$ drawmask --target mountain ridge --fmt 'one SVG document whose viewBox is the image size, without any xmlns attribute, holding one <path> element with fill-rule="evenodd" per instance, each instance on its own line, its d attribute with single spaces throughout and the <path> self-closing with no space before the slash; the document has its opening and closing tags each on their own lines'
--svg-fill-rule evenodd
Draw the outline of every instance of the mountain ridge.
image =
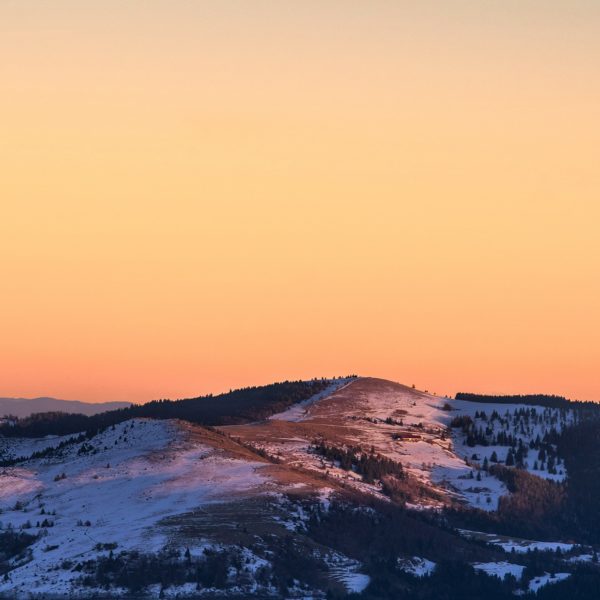
<svg viewBox="0 0 600 600">
<path fill-rule="evenodd" d="M 0 547 L 14 549 L 0 558 L 0 597 L 67 598 L 268 598 L 463 599 L 560 598 L 582 589 L 574 598 L 596 598 L 587 593 L 600 585 L 600 569 L 594 559 L 600 549 L 600 526 L 573 521 L 570 502 L 585 503 L 586 496 L 570 496 L 569 477 L 584 492 L 588 473 L 581 471 L 581 433 L 575 428 L 589 415 L 580 408 L 566 409 L 517 404 L 482 403 L 439 397 L 386 379 L 362 377 L 269 385 L 186 402 L 183 414 L 173 403 L 156 403 L 156 417 L 124 413 L 124 420 L 60 436 L 0 437 L 0 508 L 2 512 Z M 219 424 L 202 423 L 194 413 L 212 402 L 223 402 L 231 417 L 258 415 L 259 419 L 220 419 Z M 583 422 L 593 435 L 600 430 L 598 416 Z"/>
<path fill-rule="evenodd" d="M 131 406 L 133 403 L 116 401 L 92 403 L 75 400 L 69 400 L 61 399 L 49 396 L 41 396 L 32 398 L 16 397 L 0 397 L 0 416 L 5 415 L 10 415 L 22 418 L 35 413 L 52 412 L 62 412 L 74 414 L 94 415 L 99 413 Z"/>
</svg>

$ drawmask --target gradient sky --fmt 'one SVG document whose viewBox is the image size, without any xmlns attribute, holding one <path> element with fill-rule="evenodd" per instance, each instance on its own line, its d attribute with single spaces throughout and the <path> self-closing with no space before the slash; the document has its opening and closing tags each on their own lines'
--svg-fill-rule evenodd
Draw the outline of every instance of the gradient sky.
<svg viewBox="0 0 600 600">
<path fill-rule="evenodd" d="M 600 4 L 595 0 L 250 1 L 0 0 L 0 396 L 49 396 L 95 401 L 182 397 L 282 379 L 351 373 L 386 377 L 436 392 L 546 392 L 600 401 Z"/>
</svg>

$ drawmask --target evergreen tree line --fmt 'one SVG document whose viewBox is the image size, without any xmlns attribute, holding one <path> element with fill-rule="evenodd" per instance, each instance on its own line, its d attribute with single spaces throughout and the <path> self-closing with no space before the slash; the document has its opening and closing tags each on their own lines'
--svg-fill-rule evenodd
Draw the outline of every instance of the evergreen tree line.
<svg viewBox="0 0 600 600">
<path fill-rule="evenodd" d="M 29 552 L 28 548 L 38 537 L 23 531 L 17 531 L 12 528 L 8 528 L 0 532 L 0 575 L 7 580 L 9 571 L 15 566 L 15 561 L 25 558 L 27 560 L 25 556 Z"/>
<path fill-rule="evenodd" d="M 321 440 L 314 443 L 312 447 L 312 451 L 321 456 L 329 460 L 338 462 L 340 467 L 345 470 L 352 470 L 362 476 L 363 480 L 367 483 L 373 483 L 377 480 L 381 480 L 388 475 L 392 475 L 400 479 L 404 478 L 405 474 L 401 464 L 389 458 L 376 453 L 372 447 L 370 453 L 363 452 L 360 447 L 340 448 L 332 445 L 328 445 L 325 441 Z"/>
<path fill-rule="evenodd" d="M 75 436 L 61 442 L 56 446 L 50 447 L 34 452 L 28 456 L 21 456 L 8 459 L 0 460 L 0 466 L 5 467 L 11 466 L 27 460 L 58 457 L 63 455 L 64 449 L 71 445 L 84 442 L 94 436 L 91 432 L 87 434 L 83 433 L 76 437 Z"/>
<path fill-rule="evenodd" d="M 328 379 L 315 379 L 310 381 L 286 381 L 263 386 L 248 387 L 215 396 L 211 395 L 176 401 L 164 399 L 89 416 L 54 412 L 50 413 L 39 413 L 0 426 L 0 435 L 8 437 L 42 437 L 48 435 L 67 435 L 86 431 L 89 438 L 111 426 L 133 418 L 180 419 L 204 425 L 216 425 L 239 424 L 265 419 L 274 414 L 285 410 L 294 404 L 305 400 L 322 391 L 332 383 Z"/>
<path fill-rule="evenodd" d="M 579 530 L 570 522 L 567 507 L 567 483 L 542 478 L 523 470 L 508 467 L 498 464 L 489 465 L 489 473 L 504 482 L 510 494 L 501 495 L 497 511 L 490 512 L 469 508 L 448 508 L 445 512 L 451 523 L 458 527 L 468 529 L 529 539 L 547 540 L 578 539 Z"/>
<path fill-rule="evenodd" d="M 212 551 L 207 549 L 201 557 L 193 557 L 188 549 L 183 554 L 176 550 L 166 550 L 157 553 L 123 552 L 116 554 L 111 550 L 108 555 L 76 564 L 62 564 L 63 568 L 82 573 L 78 581 L 82 586 L 108 589 L 118 587 L 126 589 L 132 593 L 141 592 L 151 585 L 158 584 L 164 589 L 187 583 L 195 583 L 197 591 L 208 588 L 224 589 L 230 585 L 241 584 L 241 578 L 234 578 L 229 576 L 230 567 L 241 574 L 243 565 L 241 553 L 238 549 Z M 251 578 L 245 577 L 248 584 Z"/>
<path fill-rule="evenodd" d="M 464 540 L 447 526 L 447 521 L 434 513 L 416 513 L 391 504 L 383 507 L 375 502 L 373 511 L 364 510 L 346 502 L 334 502 L 328 511 L 318 511 L 312 514 L 308 523 L 308 531 L 312 538 L 362 562 L 364 571 L 370 575 L 371 583 L 360 597 L 366 600 L 388 600 L 392 598 L 410 600 L 482 600 L 514 600 L 516 592 L 523 598 L 549 599 L 571 597 L 563 594 L 572 592 L 578 600 L 596 600 L 600 582 L 600 572 L 597 565 L 567 566 L 558 552 L 534 552 L 510 556 L 481 542 Z M 470 563 L 507 561 L 525 566 L 523 580 L 519 582 L 511 575 L 502 580 L 475 570 Z M 437 563 L 433 573 L 427 577 L 416 577 L 403 571 L 398 564 L 398 557 L 424 557 Z M 572 571 L 570 579 L 541 589 L 537 594 L 527 592 L 529 580 L 545 572 L 553 573 L 560 571 Z M 329 593 L 328 598 L 346 597 Z M 551 590 L 561 590 L 562 595 Z"/>
<path fill-rule="evenodd" d="M 558 442 L 559 451 L 564 458 L 564 462 L 568 473 L 567 488 L 568 499 L 566 509 L 571 525 L 577 529 L 582 540 L 596 544 L 600 542 L 600 420 L 586 420 L 564 430 Z"/>
<path fill-rule="evenodd" d="M 548 407 L 551 408 L 567 408 L 588 409 L 596 413 L 598 412 L 599 408 L 597 403 L 589 401 L 571 400 L 559 395 L 536 394 L 524 395 L 490 395 L 460 392 L 455 395 L 455 399 L 473 402 L 499 404 L 521 404 Z"/>
</svg>

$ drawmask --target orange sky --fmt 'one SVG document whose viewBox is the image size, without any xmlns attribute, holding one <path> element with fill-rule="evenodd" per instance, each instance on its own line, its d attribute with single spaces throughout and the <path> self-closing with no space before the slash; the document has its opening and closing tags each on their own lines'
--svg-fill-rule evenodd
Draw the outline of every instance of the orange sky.
<svg viewBox="0 0 600 600">
<path fill-rule="evenodd" d="M 0 396 L 50 395 L 81 400 L 134 400 L 189 396 L 274 380 L 356 372 L 390 378 L 438 392 L 547 392 L 600 401 L 600 6 L 596 0 L 398 1 L 303 0 L 127 1 L 5 1 L 0 4 Z"/>
</svg>

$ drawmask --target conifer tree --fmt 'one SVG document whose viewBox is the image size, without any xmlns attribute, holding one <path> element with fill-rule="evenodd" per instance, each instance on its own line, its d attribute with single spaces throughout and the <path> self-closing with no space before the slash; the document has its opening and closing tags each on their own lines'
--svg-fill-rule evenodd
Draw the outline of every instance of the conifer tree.
<svg viewBox="0 0 600 600">
<path fill-rule="evenodd" d="M 515 462 L 514 455 L 511 447 L 508 451 L 506 460 L 505 462 L 506 466 L 514 466 Z"/>
</svg>

